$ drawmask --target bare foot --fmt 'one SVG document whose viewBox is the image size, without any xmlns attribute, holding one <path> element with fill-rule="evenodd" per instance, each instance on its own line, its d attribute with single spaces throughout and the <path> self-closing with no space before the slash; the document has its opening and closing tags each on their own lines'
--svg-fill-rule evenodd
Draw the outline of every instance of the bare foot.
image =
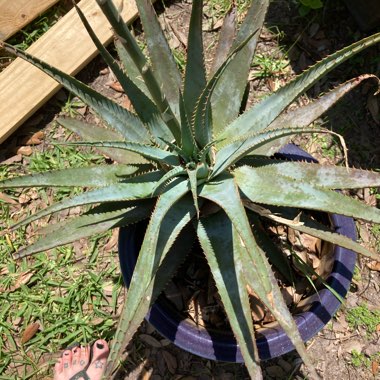
<svg viewBox="0 0 380 380">
<path fill-rule="evenodd" d="M 103 340 L 97 340 L 92 347 L 92 358 L 90 363 L 90 347 L 75 347 L 64 351 L 62 357 L 58 359 L 58 361 L 55 366 L 54 380 L 100 380 L 103 374 L 109 352 L 109 350 L 107 342 Z"/>
</svg>

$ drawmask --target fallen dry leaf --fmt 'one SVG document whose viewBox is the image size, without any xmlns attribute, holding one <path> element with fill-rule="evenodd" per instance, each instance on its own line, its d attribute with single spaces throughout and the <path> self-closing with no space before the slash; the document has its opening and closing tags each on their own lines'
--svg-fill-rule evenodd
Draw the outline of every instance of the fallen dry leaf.
<svg viewBox="0 0 380 380">
<path fill-rule="evenodd" d="M 146 334 L 141 334 L 140 336 L 139 334 L 139 339 L 145 343 L 151 346 L 156 348 L 160 348 L 161 347 L 161 343 L 156 339 L 150 335 Z"/>
<path fill-rule="evenodd" d="M 123 93 L 124 91 L 122 87 L 119 82 L 114 82 L 109 84 L 109 87 L 118 92 L 119 92 Z"/>
<path fill-rule="evenodd" d="M 36 322 L 36 323 L 29 324 L 24 331 L 24 332 L 21 339 L 21 344 L 25 344 L 35 336 L 40 327 L 40 324 Z"/>
<path fill-rule="evenodd" d="M 367 263 L 367 267 L 371 270 L 375 271 L 379 271 L 380 273 L 380 262 L 378 261 L 373 261 L 369 263 Z"/>
<path fill-rule="evenodd" d="M 7 195 L 1 192 L 0 193 L 0 200 L 1 200 L 7 203 L 14 204 L 18 204 L 18 202 L 14 200 L 14 199 Z"/>
<path fill-rule="evenodd" d="M 15 155 L 1 162 L 1 164 L 6 165 L 10 165 L 14 163 L 22 161 L 22 159 L 23 159 L 21 154 L 16 154 L 18 155 Z"/>
<path fill-rule="evenodd" d="M 37 145 L 41 143 L 44 137 L 44 133 L 43 131 L 39 131 L 30 136 L 29 138 L 28 136 L 23 139 L 21 144 L 29 146 L 30 145 Z"/>
<path fill-rule="evenodd" d="M 118 229 L 113 229 L 111 238 L 108 241 L 103 247 L 106 252 L 110 252 L 111 251 L 115 248 L 116 248 L 118 241 Z"/>
<path fill-rule="evenodd" d="M 372 374 L 375 376 L 378 372 L 379 367 L 379 363 L 377 361 L 373 361 L 371 365 Z"/>
<path fill-rule="evenodd" d="M 30 280 L 34 274 L 34 272 L 29 270 L 22 273 L 20 273 L 17 279 L 14 284 L 14 285 L 9 288 L 5 289 L 6 288 L 0 288 L 1 293 L 2 292 L 5 291 L 9 292 L 13 292 L 18 289 L 23 285 L 26 285 Z"/>
<path fill-rule="evenodd" d="M 21 194 L 18 199 L 19 204 L 25 204 L 29 202 L 31 198 L 26 194 Z"/>
<path fill-rule="evenodd" d="M 17 149 L 17 154 L 20 154 L 24 156 L 30 156 L 33 152 L 32 148 L 30 147 L 32 146 L 22 146 Z"/>
<path fill-rule="evenodd" d="M 162 354 L 168 369 L 170 373 L 175 374 L 177 367 L 177 361 L 175 357 L 170 353 L 167 351 L 163 351 Z"/>
</svg>

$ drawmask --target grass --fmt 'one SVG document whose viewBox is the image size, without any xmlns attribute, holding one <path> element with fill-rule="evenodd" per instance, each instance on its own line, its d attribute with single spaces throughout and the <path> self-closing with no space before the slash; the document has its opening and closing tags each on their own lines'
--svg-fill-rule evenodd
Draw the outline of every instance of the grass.
<svg viewBox="0 0 380 380">
<path fill-rule="evenodd" d="M 41 378 L 51 367 L 53 361 L 50 353 L 55 352 L 74 342 L 87 343 L 99 337 L 111 339 L 116 321 L 115 315 L 118 309 L 118 301 L 122 287 L 122 282 L 117 265 L 111 253 L 106 253 L 103 248 L 111 236 L 111 232 L 96 236 L 88 240 L 65 246 L 18 261 L 12 259 L 12 254 L 20 247 L 28 243 L 35 231 L 26 228 L 0 236 L 0 302 L 2 306 L 0 313 L 0 379 L 17 379 Z M 66 146 L 52 146 L 41 152 L 37 151 L 22 164 L 4 165 L 0 167 L 0 179 L 24 172 L 37 172 L 62 168 L 67 166 L 76 167 L 104 161 L 103 157 L 88 150 L 78 151 Z M 2 214 L 1 228 L 4 229 L 30 209 L 43 207 L 44 203 L 78 193 L 79 189 L 62 188 L 54 193 L 46 189 L 13 190 L 7 193 L 17 203 L 13 204 L 0 202 Z M 39 328 L 30 337 L 26 337 L 25 332 L 35 324 Z M 24 195 L 25 205 L 18 202 L 21 195 Z"/>
</svg>

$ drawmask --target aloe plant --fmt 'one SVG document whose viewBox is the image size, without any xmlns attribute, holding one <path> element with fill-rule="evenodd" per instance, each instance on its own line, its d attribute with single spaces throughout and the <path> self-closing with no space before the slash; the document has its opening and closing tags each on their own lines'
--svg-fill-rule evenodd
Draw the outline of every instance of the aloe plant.
<svg viewBox="0 0 380 380">
<path fill-rule="evenodd" d="M 15 224 L 12 228 L 19 228 L 45 216 L 73 207 L 88 205 L 91 209 L 80 216 L 46 227 L 43 238 L 17 252 L 15 257 L 19 258 L 115 227 L 128 225 L 146 218 L 147 228 L 115 336 L 104 377 L 111 379 L 123 357 L 124 349 L 133 336 L 147 312 L 184 259 L 185 250 L 175 248 L 197 238 L 206 257 L 234 333 L 251 377 L 259 380 L 261 373 L 247 291 L 247 285 L 258 295 L 286 332 L 313 376 L 317 376 L 293 319 L 282 297 L 271 266 L 274 253 L 263 250 L 249 214 L 253 212 L 257 217 L 288 226 L 375 259 L 377 255 L 348 238 L 317 222 L 305 213 L 297 221 L 288 217 L 289 213 L 274 212 L 273 205 L 294 210 L 319 210 L 380 223 L 380 211 L 342 194 L 336 190 L 380 186 L 380 174 L 352 168 L 273 159 L 273 154 L 293 136 L 302 133 L 333 133 L 311 124 L 345 94 L 366 79 L 379 80 L 371 75 L 362 75 L 335 88 L 301 109 L 285 112 L 288 106 L 321 78 L 341 63 L 370 46 L 380 41 L 380 33 L 361 40 L 323 59 L 276 92 L 243 112 L 248 75 L 270 0 L 255 0 L 237 31 L 232 11 L 228 14 L 222 29 L 211 73 L 206 72 L 202 39 L 202 0 L 193 0 L 188 39 L 186 70 L 183 75 L 176 66 L 172 53 L 149 0 L 138 0 L 137 4 L 144 30 L 149 58 L 142 51 L 111 0 L 96 0 L 116 33 L 115 43 L 120 59 L 118 63 L 101 44 L 78 7 L 79 15 L 99 51 L 127 94 L 133 106 L 133 113 L 72 77 L 34 57 L 5 43 L 1 47 L 43 70 L 91 107 L 104 122 L 106 128 L 88 124 L 76 119 L 59 118 L 58 123 L 81 136 L 84 141 L 69 143 L 78 146 L 84 145 L 98 148 L 119 164 L 69 169 L 7 179 L 0 183 L 0 188 L 79 186 L 86 188 L 85 192 L 51 205 Z"/>
</svg>

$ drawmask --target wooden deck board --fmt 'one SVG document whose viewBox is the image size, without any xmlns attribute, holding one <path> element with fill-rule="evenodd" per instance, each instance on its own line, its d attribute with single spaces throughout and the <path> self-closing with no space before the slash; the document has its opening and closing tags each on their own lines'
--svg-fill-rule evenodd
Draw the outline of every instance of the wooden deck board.
<svg viewBox="0 0 380 380">
<path fill-rule="evenodd" d="M 25 121 L 61 87 L 57 82 L 27 62 L 18 58 L 0 74 L 0 144 Z M 69 74 L 75 74 L 79 71 L 97 54 L 97 50 L 87 33 L 74 8 L 28 49 L 28 52 L 42 59 Z M 94 0 L 82 0 L 79 5 L 91 24 L 100 40 L 105 44 L 112 40 L 112 32 L 111 27 Z M 128 23 L 137 17 L 137 9 L 134 0 L 124 0 L 122 11 L 122 17 Z M 116 5 L 120 5 L 121 0 L 117 0 Z"/>
<path fill-rule="evenodd" d="M 4 41 L 17 32 L 60 0 L 0 0 L 0 40 Z"/>
</svg>

